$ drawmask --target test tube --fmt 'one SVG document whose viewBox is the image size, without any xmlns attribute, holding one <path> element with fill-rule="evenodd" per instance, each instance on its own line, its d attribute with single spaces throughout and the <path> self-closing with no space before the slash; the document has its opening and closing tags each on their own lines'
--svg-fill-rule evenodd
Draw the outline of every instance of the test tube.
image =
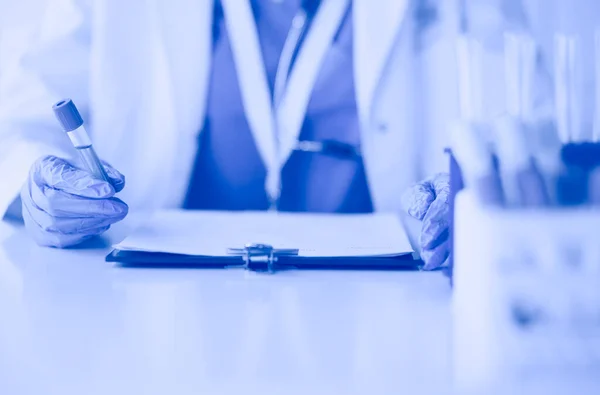
<svg viewBox="0 0 600 395">
<path fill-rule="evenodd" d="M 465 187 L 473 190 L 481 203 L 486 204 L 502 205 L 504 200 L 501 183 L 494 160 L 490 144 L 490 128 L 483 121 L 484 117 L 483 104 L 483 47 L 480 41 L 462 34 L 457 42 L 458 82 L 459 99 L 461 120 L 452 126 L 452 152 L 461 169 Z"/>
<path fill-rule="evenodd" d="M 592 142 L 600 142 L 600 28 L 596 28 L 594 35 L 594 81 L 595 79 L 594 86 L 595 84 L 594 95 L 595 104 L 594 111 L 594 122 Z"/>
<path fill-rule="evenodd" d="M 505 204 L 510 207 L 536 207 L 548 205 L 550 201 L 549 194 L 543 177 L 530 152 L 527 140 L 528 126 L 515 117 L 505 116 L 496 121 L 496 146 L 500 163 L 502 184 L 505 198 Z"/>
<path fill-rule="evenodd" d="M 544 181 L 550 205 L 558 203 L 557 186 L 558 179 L 565 170 L 561 158 L 561 151 L 562 145 L 558 134 L 555 119 L 541 119 L 529 125 L 526 135 L 529 141 L 529 145 L 537 168 L 540 172 Z"/>
<path fill-rule="evenodd" d="M 495 121 L 495 135 L 496 148 L 500 164 L 501 176 L 506 205 L 514 207 L 529 206 L 543 206 L 549 203 L 548 191 L 541 173 L 533 159 L 531 149 L 530 132 L 534 132 L 536 125 L 532 124 L 534 119 L 534 78 L 536 71 L 536 43 L 529 35 L 517 33 L 507 33 L 504 38 L 505 46 L 504 58 L 505 76 L 505 94 L 507 114 Z"/>
<path fill-rule="evenodd" d="M 555 82 L 554 91 L 555 100 L 557 124 L 559 135 L 563 142 L 580 141 L 582 133 L 582 124 L 581 115 L 582 103 L 579 103 L 578 86 L 579 82 L 578 77 L 578 41 L 575 36 L 563 34 L 557 34 L 555 37 Z"/>
<path fill-rule="evenodd" d="M 455 124 L 451 129 L 453 142 L 452 147 L 452 153 L 460 167 L 465 187 L 473 190 L 479 202 L 485 205 L 496 205 L 500 206 L 504 204 L 504 196 L 501 181 L 489 146 L 488 137 L 489 132 L 487 125 L 480 123 L 461 121 Z"/>
<path fill-rule="evenodd" d="M 480 121 L 483 117 L 483 49 L 482 44 L 477 40 L 464 35 L 458 38 L 457 45 L 458 77 L 458 86 L 460 110 L 461 118 L 466 121 Z"/>
<path fill-rule="evenodd" d="M 537 54 L 535 42 L 531 36 L 526 34 L 512 33 L 506 33 L 504 38 L 505 48 L 505 65 L 506 106 L 508 115 L 528 122 L 533 117 L 534 99 L 534 82 L 536 71 L 536 58 Z"/>
<path fill-rule="evenodd" d="M 596 28 L 594 35 L 594 65 L 595 87 L 595 98 L 594 121 L 593 142 L 600 144 L 600 28 Z M 591 204 L 596 206 L 600 205 L 600 168 L 596 168 L 590 174 L 589 179 L 588 200 Z"/>
</svg>

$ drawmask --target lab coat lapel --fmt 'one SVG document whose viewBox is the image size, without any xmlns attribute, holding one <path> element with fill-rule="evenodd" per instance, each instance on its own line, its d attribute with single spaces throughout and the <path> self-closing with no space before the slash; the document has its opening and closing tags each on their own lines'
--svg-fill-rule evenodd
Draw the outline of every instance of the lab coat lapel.
<svg viewBox="0 0 600 395">
<path fill-rule="evenodd" d="M 121 193 L 124 200 L 130 202 L 132 206 L 148 208 L 176 206 L 183 190 L 180 186 L 181 175 L 173 176 L 180 167 L 184 156 L 179 152 L 182 142 L 177 112 L 177 88 L 173 80 L 173 64 L 169 54 L 174 52 L 169 31 L 171 27 L 165 23 L 164 2 L 158 0 L 148 1 L 143 4 L 113 0 L 94 2 L 94 21 L 92 25 L 95 41 L 90 59 L 91 63 L 90 99 L 94 109 L 94 139 L 99 151 L 128 177 L 128 187 Z M 183 6 L 185 0 L 175 0 L 176 5 Z"/>
<path fill-rule="evenodd" d="M 289 157 L 298 138 L 312 90 L 322 62 L 341 21 L 349 0 L 326 0 L 321 6 L 305 41 L 300 50 L 276 114 L 272 102 L 256 26 L 250 5 L 248 0 L 222 0 L 235 63 L 246 116 L 256 144 L 267 170 L 266 190 L 271 198 L 277 199 L 279 191 L 281 170 Z"/>
<path fill-rule="evenodd" d="M 171 82 L 176 126 L 182 133 L 196 135 L 201 128 L 206 105 L 212 52 L 212 23 L 214 0 L 169 0 L 168 2 L 160 1 L 160 16 L 162 39 L 164 43 L 169 73 L 168 77 Z"/>
<path fill-rule="evenodd" d="M 375 92 L 401 24 L 408 13 L 411 0 L 376 1 L 370 0 L 353 0 L 354 54 L 354 67 L 358 109 L 361 120 L 366 121 L 371 114 L 372 104 Z"/>
<path fill-rule="evenodd" d="M 164 72 L 148 83 L 163 87 L 149 100 L 153 101 L 153 113 L 148 116 L 153 122 L 147 127 L 155 129 L 155 134 L 161 138 L 161 143 L 156 145 L 162 150 L 153 157 L 163 159 L 160 166 L 165 173 L 163 179 L 170 183 L 164 187 L 168 192 L 162 205 L 167 206 L 179 206 L 185 194 L 197 148 L 197 136 L 202 127 L 205 112 L 212 48 L 212 30 L 213 0 L 199 0 L 192 2 L 185 0 L 170 0 L 169 2 L 157 1 L 155 19 L 158 27 L 156 40 L 158 57 Z"/>
</svg>

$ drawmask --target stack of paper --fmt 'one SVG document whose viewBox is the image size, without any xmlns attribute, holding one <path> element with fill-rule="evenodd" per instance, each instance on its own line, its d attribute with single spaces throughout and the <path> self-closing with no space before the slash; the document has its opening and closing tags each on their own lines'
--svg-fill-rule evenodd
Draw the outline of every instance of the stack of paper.
<svg viewBox="0 0 600 395">
<path fill-rule="evenodd" d="M 276 249 L 299 248 L 299 256 L 310 257 L 353 257 L 394 256 L 412 253 L 412 248 L 398 217 L 391 214 L 360 214 L 352 215 L 263 212 L 228 212 L 170 210 L 157 212 L 146 222 L 114 248 L 123 251 L 156 252 L 203 256 L 227 256 L 227 248 L 242 248 L 249 243 L 262 243 L 271 245 Z"/>
</svg>

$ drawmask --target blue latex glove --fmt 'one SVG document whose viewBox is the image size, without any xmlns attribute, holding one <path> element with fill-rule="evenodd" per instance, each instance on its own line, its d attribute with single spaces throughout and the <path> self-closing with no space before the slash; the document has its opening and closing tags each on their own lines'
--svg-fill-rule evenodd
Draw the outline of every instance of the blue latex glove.
<svg viewBox="0 0 600 395">
<path fill-rule="evenodd" d="M 52 156 L 47 156 L 37 160 L 30 170 L 28 179 L 21 191 L 23 220 L 28 231 L 39 245 L 63 248 L 80 243 L 109 229 L 110 225 L 123 219 L 128 214 L 128 206 L 121 200 L 112 196 L 124 188 L 125 182 L 124 176 L 106 163 L 104 165 L 112 184 L 92 177 L 88 172 L 77 168 L 64 159 Z"/>
<path fill-rule="evenodd" d="M 449 223 L 450 219 L 449 200 L 450 189 L 448 173 L 440 173 L 414 185 L 403 197 L 403 203 L 409 215 L 422 221 L 422 229 L 420 237 L 421 257 L 425 264 L 423 269 L 430 270 L 447 265 L 449 253 Z"/>
</svg>

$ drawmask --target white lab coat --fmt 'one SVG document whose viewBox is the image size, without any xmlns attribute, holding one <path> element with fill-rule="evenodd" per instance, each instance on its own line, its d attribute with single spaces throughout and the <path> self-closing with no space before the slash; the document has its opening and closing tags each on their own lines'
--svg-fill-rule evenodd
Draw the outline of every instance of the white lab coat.
<svg viewBox="0 0 600 395">
<path fill-rule="evenodd" d="M 127 175 L 127 185 L 121 196 L 133 208 L 151 209 L 180 206 L 185 193 L 197 148 L 196 141 L 204 121 L 211 57 L 212 0 L 88 1 L 54 0 L 49 3 L 36 43 L 26 51 L 18 66 L 5 71 L 0 114 L 0 211 L 4 211 L 17 194 L 33 161 L 44 154 L 73 155 L 68 139 L 59 129 L 50 106 L 62 97 L 72 97 L 91 126 L 93 143 L 99 155 Z M 374 206 L 377 211 L 395 211 L 400 209 L 401 195 L 410 184 L 434 172 L 447 169 L 443 149 L 448 143 L 448 123 L 459 116 L 454 51 L 459 19 L 455 1 L 430 0 L 437 14 L 428 24 L 417 23 L 414 0 L 353 0 L 355 86 L 365 167 Z M 479 1 L 471 11 L 481 14 L 484 21 L 479 28 L 483 38 L 500 37 L 504 22 L 497 1 Z M 501 84 L 501 61 L 499 57 L 492 61 Z"/>
</svg>

